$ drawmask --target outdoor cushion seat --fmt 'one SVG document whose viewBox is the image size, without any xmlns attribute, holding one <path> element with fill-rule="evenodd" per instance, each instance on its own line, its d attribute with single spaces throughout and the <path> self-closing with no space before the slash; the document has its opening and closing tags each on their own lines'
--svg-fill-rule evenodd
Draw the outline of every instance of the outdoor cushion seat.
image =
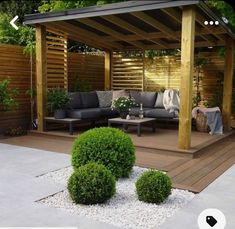
<svg viewBox="0 0 235 229">
<path fill-rule="evenodd" d="M 80 92 L 80 96 L 82 101 L 82 108 L 94 108 L 99 107 L 99 102 L 97 94 L 95 91 L 91 91 L 93 92 Z"/>
<path fill-rule="evenodd" d="M 69 118 L 86 119 L 92 119 L 90 120 L 99 119 L 101 116 L 101 109 L 99 108 L 88 108 L 84 109 L 81 109 L 67 110 L 67 115 Z"/>
<path fill-rule="evenodd" d="M 132 109 L 131 107 L 130 114 L 130 115 L 137 116 L 139 116 L 139 112 L 140 108 L 138 107 L 133 107 Z M 144 113 L 144 117 L 146 112 L 146 111 L 151 110 L 153 109 L 151 108 L 143 108 Z"/>
<path fill-rule="evenodd" d="M 106 118 L 113 117 L 117 117 L 119 114 L 120 113 L 116 110 L 114 110 L 109 107 L 105 108 L 100 108 L 101 112 L 101 115 L 104 117 L 108 117 Z"/>
<path fill-rule="evenodd" d="M 168 111 L 163 108 L 156 108 L 154 109 L 150 109 L 145 111 L 145 116 L 151 118 L 158 118 L 167 119 L 171 119 L 175 117 L 174 114 L 175 113 L 169 113 Z"/>
</svg>

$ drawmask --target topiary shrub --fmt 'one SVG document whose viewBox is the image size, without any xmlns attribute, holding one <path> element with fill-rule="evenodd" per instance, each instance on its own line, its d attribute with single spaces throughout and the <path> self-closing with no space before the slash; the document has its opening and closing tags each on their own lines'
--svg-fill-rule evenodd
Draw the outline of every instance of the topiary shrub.
<svg viewBox="0 0 235 229">
<path fill-rule="evenodd" d="M 120 130 L 113 128 L 102 127 L 100 128 L 96 128 L 86 131 L 75 140 L 72 151 L 72 164 L 75 170 L 80 167 L 80 166 L 90 162 L 96 162 L 105 165 L 112 173 L 116 178 L 123 177 L 128 177 L 131 171 L 135 161 L 135 151 L 134 146 L 130 137 L 126 134 Z"/>
<path fill-rule="evenodd" d="M 68 181 L 68 190 L 71 198 L 75 203 L 86 204 L 91 204 L 102 203 L 106 201 L 114 195 L 116 190 L 115 185 L 115 178 L 107 168 L 103 165 L 95 163 L 89 163 L 85 165 L 78 168 L 71 176 Z"/>
<path fill-rule="evenodd" d="M 150 203 L 156 203 L 158 204 L 162 202 L 171 194 L 171 190 L 172 186 L 171 180 L 167 175 L 162 172 L 158 171 L 151 170 L 143 173 L 138 179 L 135 185 L 136 185 L 136 191 L 138 196 L 138 200 Z"/>
</svg>

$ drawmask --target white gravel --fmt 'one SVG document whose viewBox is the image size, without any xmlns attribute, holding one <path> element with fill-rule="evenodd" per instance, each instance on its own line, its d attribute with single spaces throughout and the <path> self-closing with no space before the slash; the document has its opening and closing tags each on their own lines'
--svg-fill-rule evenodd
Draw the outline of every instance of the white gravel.
<svg viewBox="0 0 235 229">
<path fill-rule="evenodd" d="M 135 193 L 135 182 L 142 172 L 148 169 L 137 167 L 135 166 L 130 177 L 126 179 L 119 179 L 116 184 L 116 195 L 104 204 L 94 205 L 86 205 L 74 204 L 70 198 L 67 189 L 66 190 L 41 200 L 40 203 L 43 203 L 49 206 L 65 209 L 75 214 L 88 217 L 98 221 L 109 223 L 121 228 L 132 228 L 139 229 L 158 228 L 166 219 L 174 214 L 181 208 L 194 198 L 195 194 L 191 193 L 192 192 L 176 189 L 172 189 L 172 194 L 166 199 L 164 203 L 158 205 L 156 204 L 150 204 L 139 201 Z M 63 169 L 52 172 L 39 177 L 39 179 L 49 179 L 67 186 L 67 181 L 73 170 L 72 170 L 71 166 Z"/>
</svg>

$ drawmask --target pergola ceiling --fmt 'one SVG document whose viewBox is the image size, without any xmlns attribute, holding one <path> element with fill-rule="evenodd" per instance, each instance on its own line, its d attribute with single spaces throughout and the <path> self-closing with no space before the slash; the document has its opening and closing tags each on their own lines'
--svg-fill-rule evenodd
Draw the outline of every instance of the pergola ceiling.
<svg viewBox="0 0 235 229">
<path fill-rule="evenodd" d="M 106 50 L 130 50 L 167 49 L 180 48 L 181 44 L 181 33 L 182 13 L 183 7 L 194 6 L 196 11 L 195 38 L 195 47 L 222 46 L 225 44 L 225 34 L 229 34 L 234 39 L 234 35 L 226 24 L 217 16 L 202 2 L 197 0 L 191 1 L 168 1 L 131 1 L 120 3 L 85 8 L 52 13 L 38 14 L 29 15 L 25 17 L 25 24 L 42 24 L 49 28 L 62 31 L 67 34 L 68 38 L 74 40 L 84 43 L 90 46 Z M 220 25 L 205 25 L 203 21 L 218 21 Z"/>
</svg>

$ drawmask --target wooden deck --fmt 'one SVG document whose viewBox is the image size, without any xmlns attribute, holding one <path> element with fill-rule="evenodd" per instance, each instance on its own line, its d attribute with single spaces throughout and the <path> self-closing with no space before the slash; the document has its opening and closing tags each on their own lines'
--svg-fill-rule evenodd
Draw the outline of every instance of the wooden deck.
<svg viewBox="0 0 235 229">
<path fill-rule="evenodd" d="M 147 132 L 141 137 L 137 137 L 134 133 L 130 132 L 130 134 L 136 147 L 136 165 L 163 170 L 167 172 L 172 179 L 174 188 L 186 189 L 197 193 L 201 191 L 206 187 L 231 166 L 235 163 L 235 136 L 234 132 L 231 132 L 222 136 L 211 136 L 206 133 L 193 132 L 192 138 L 193 148 L 188 151 L 180 151 L 173 145 L 177 143 L 177 131 L 167 129 L 163 130 L 159 129 L 153 137 L 151 132 Z M 26 136 L 4 139 L 0 139 L 1 143 L 11 144 L 58 152 L 70 154 L 73 141 L 75 136 L 69 136 L 66 132 L 66 134 L 55 132 L 48 132 L 46 133 L 32 133 Z"/>
</svg>

